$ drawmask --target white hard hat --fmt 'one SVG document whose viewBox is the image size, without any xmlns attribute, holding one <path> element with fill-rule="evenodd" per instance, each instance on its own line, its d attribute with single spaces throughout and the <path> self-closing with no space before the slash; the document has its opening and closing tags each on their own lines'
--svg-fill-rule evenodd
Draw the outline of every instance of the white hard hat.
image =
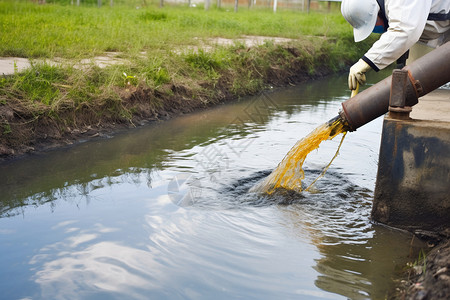
<svg viewBox="0 0 450 300">
<path fill-rule="evenodd" d="M 356 43 L 365 39 L 370 35 L 374 28 L 377 20 L 378 10 L 379 12 L 379 6 L 376 0 L 343 0 L 341 6 L 341 11 L 343 16 L 350 25 L 354 28 L 354 37 Z"/>
</svg>

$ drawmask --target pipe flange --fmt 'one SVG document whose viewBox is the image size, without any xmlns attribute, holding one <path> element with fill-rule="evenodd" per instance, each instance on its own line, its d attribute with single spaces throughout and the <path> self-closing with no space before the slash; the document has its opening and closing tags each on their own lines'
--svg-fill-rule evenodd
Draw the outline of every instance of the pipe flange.
<svg viewBox="0 0 450 300">
<path fill-rule="evenodd" d="M 408 114 L 412 111 L 412 107 L 408 106 L 400 107 L 389 106 L 389 111 L 395 112 L 398 113 L 408 113 Z"/>
<path fill-rule="evenodd" d="M 391 119 L 400 120 L 410 120 L 410 112 L 412 111 L 412 107 L 408 106 L 402 107 L 397 107 L 389 106 L 389 116 Z"/>
</svg>

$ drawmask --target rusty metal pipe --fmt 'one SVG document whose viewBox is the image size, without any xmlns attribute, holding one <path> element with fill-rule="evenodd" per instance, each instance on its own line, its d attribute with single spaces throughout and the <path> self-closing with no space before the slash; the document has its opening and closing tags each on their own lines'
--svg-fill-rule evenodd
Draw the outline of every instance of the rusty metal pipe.
<svg viewBox="0 0 450 300">
<path fill-rule="evenodd" d="M 409 71 L 412 76 L 408 82 L 408 86 L 409 92 L 406 101 L 406 105 L 411 106 L 417 104 L 417 98 L 427 94 L 450 81 L 450 41 L 403 68 L 403 70 Z M 388 112 L 390 95 L 390 91 L 392 76 L 389 77 L 342 103 L 342 110 L 339 115 L 346 123 L 349 131 L 353 131 L 371 121 Z M 415 86 L 413 83 L 413 78 L 415 81 Z"/>
</svg>

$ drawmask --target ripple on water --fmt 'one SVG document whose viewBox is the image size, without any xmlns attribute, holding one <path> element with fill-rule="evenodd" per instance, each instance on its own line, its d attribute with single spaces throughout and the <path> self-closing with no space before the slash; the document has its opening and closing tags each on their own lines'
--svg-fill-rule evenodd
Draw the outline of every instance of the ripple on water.
<svg viewBox="0 0 450 300">
<path fill-rule="evenodd" d="M 222 221 L 216 223 L 219 227 L 230 228 L 244 239 L 238 244 L 245 244 L 244 240 L 262 243 L 257 249 L 268 249 L 269 245 L 265 244 L 269 240 L 276 243 L 280 241 L 274 241 L 275 232 L 268 234 L 267 226 L 274 226 L 275 222 L 282 228 L 287 229 L 293 240 L 309 240 L 319 251 L 321 257 L 316 260 L 317 264 L 312 268 L 320 274 L 317 278 L 315 284 L 323 290 L 347 296 L 353 299 L 365 299 L 370 298 L 372 293 L 370 269 L 371 264 L 370 253 L 371 245 L 375 230 L 369 220 L 370 215 L 372 191 L 354 184 L 344 175 L 335 170 L 329 170 L 325 176 L 316 182 L 313 192 L 306 192 L 298 193 L 281 189 L 269 195 L 248 192 L 250 188 L 268 175 L 271 171 L 261 171 L 227 184 L 223 183 L 214 188 L 214 194 L 220 194 L 220 200 L 205 193 L 195 203 L 192 208 L 196 210 L 209 210 L 218 212 L 216 217 Z M 225 213 L 227 210 L 234 211 L 243 211 L 247 210 L 258 214 L 251 220 L 247 220 L 252 214 L 247 213 L 244 220 L 238 220 Z M 320 174 L 321 170 L 305 170 L 305 178 L 315 178 Z M 271 220 L 261 220 L 261 208 L 270 210 Z M 257 251 L 254 258 L 259 257 Z"/>
</svg>

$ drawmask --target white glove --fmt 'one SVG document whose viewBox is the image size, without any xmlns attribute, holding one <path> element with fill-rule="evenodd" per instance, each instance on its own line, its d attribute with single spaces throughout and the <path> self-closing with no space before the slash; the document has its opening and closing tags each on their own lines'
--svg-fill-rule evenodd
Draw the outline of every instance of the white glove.
<svg viewBox="0 0 450 300">
<path fill-rule="evenodd" d="M 350 68 L 348 80 L 349 89 L 354 91 L 357 87 L 357 82 L 361 83 L 359 84 L 361 85 L 365 84 L 366 80 L 365 72 L 366 72 L 372 68 L 364 61 L 365 60 L 359 59 L 360 60 L 356 63 Z"/>
</svg>

